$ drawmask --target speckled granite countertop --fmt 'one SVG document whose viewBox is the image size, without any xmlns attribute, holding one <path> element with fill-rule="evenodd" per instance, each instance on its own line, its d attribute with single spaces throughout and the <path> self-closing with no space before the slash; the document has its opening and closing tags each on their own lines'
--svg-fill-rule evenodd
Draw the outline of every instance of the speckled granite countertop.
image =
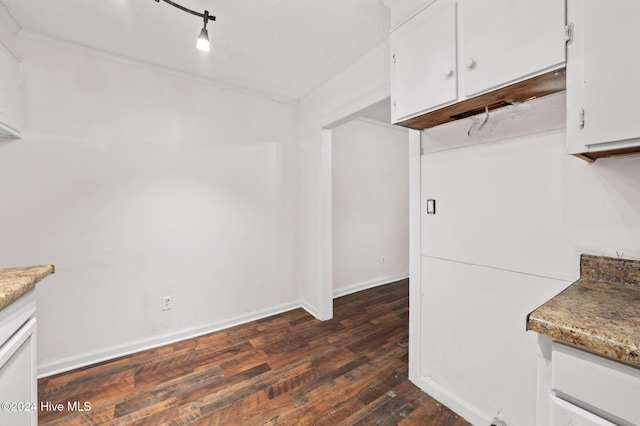
<svg viewBox="0 0 640 426">
<path fill-rule="evenodd" d="M 537 309 L 530 313 L 527 320 L 528 329 L 574 345 L 640 366 L 640 261 L 585 255 L 581 256 L 581 278 L 562 292 Z"/>
<path fill-rule="evenodd" d="M 0 311 L 8 306 L 30 290 L 40 281 L 50 274 L 54 273 L 54 265 L 41 265 L 39 266 L 24 267 L 16 268 L 0 269 Z"/>
</svg>

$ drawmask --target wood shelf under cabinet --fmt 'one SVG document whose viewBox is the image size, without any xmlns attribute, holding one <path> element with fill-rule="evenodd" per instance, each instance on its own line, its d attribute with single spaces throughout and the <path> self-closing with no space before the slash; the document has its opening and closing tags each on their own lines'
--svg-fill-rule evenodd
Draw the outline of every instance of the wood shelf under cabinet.
<svg viewBox="0 0 640 426">
<path fill-rule="evenodd" d="M 483 113 L 485 109 L 492 110 L 504 107 L 514 103 L 519 103 L 560 92 L 566 90 L 566 68 L 561 68 L 495 90 L 472 98 L 396 123 L 401 126 L 417 130 L 423 130 L 474 115 Z"/>
</svg>

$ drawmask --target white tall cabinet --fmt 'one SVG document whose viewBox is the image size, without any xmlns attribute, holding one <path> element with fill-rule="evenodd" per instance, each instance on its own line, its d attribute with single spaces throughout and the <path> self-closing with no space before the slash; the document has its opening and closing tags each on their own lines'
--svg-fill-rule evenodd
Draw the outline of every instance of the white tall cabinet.
<svg viewBox="0 0 640 426">
<path fill-rule="evenodd" d="M 637 21 L 640 16 L 640 2 L 633 0 L 616 0 L 611 2 L 568 0 L 568 19 L 573 28 L 573 39 L 568 45 L 567 84 L 567 127 L 568 149 L 570 154 L 583 154 L 587 160 L 609 155 L 603 153 L 614 150 L 629 150 L 635 147 L 640 149 L 640 121 L 637 116 L 640 109 L 640 85 L 637 80 L 640 73 L 640 57 L 638 53 L 637 42 L 640 32 Z"/>
</svg>

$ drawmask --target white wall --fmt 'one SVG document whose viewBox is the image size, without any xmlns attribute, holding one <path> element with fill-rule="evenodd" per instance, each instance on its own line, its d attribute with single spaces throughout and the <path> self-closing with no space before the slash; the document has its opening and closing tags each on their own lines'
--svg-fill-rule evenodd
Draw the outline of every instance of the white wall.
<svg viewBox="0 0 640 426">
<path fill-rule="evenodd" d="M 388 283 L 408 276 L 409 259 L 408 164 L 408 133 L 400 128 L 396 129 L 359 120 L 355 120 L 334 129 L 332 134 L 333 200 L 333 292 L 341 295 L 378 284 Z M 384 264 L 380 259 L 384 256 Z"/>
<path fill-rule="evenodd" d="M 25 91 L 25 139 L 0 143 L 0 197 L 1 267 L 54 263 L 58 271 L 37 287 L 40 365 L 47 368 L 99 355 L 110 348 L 126 348 L 130 342 L 143 342 L 294 306 L 300 298 L 313 312 L 321 303 L 319 252 L 322 248 L 320 180 L 322 126 L 334 112 L 389 84 L 388 47 L 379 49 L 297 105 L 284 104 L 147 69 L 81 49 L 19 37 L 16 49 L 23 59 Z M 566 155 L 564 131 L 560 130 L 422 156 L 422 199 L 437 198 L 438 215 L 422 217 L 422 274 L 421 387 L 439 390 L 485 415 L 503 414 L 514 425 L 533 425 L 535 412 L 535 335 L 524 331 L 526 314 L 577 278 L 580 252 L 640 257 L 640 157 L 600 160 L 592 165 Z M 175 309 L 164 313 L 159 310 L 160 296 L 172 294 Z"/>
<path fill-rule="evenodd" d="M 39 363 L 42 374 L 166 339 L 297 306 L 299 295 L 294 277 L 293 223 L 296 173 L 295 120 L 298 107 L 218 88 L 203 82 L 172 75 L 78 47 L 21 36 L 17 44 L 22 61 L 25 108 L 25 139 L 0 143 L 0 200 L 1 267 L 53 263 L 57 272 L 37 286 Z M 160 297 L 171 294 L 174 307 L 169 311 L 160 311 Z"/>
<path fill-rule="evenodd" d="M 640 156 L 601 160 L 590 164 L 566 154 L 564 128 L 493 143 L 429 154 L 422 157 L 422 289 L 422 371 L 424 388 L 448 391 L 461 401 L 489 416 L 501 413 L 510 425 L 535 425 L 536 356 L 537 340 L 535 333 L 525 331 L 526 315 L 578 278 L 580 253 L 616 255 L 616 251 L 625 253 L 625 257 L 639 257 L 640 246 Z M 437 215 L 425 215 L 424 203 L 427 198 L 437 199 Z M 467 136 L 465 127 L 462 134 L 451 132 L 450 140 Z"/>
</svg>

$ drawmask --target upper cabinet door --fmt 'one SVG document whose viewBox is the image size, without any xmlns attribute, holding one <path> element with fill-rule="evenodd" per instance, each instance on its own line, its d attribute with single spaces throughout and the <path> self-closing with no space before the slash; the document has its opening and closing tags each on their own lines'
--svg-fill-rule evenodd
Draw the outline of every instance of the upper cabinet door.
<svg viewBox="0 0 640 426">
<path fill-rule="evenodd" d="M 584 35 L 584 141 L 586 145 L 591 145 L 631 139 L 640 137 L 640 122 L 639 118 L 640 104 L 640 54 L 638 54 L 637 45 L 640 35 L 637 22 L 640 17 L 640 0 L 617 0 L 613 2 L 584 1 L 584 20 L 582 24 Z"/>
<path fill-rule="evenodd" d="M 637 53 L 637 41 L 640 36 L 640 30 L 636 22 L 640 14 L 640 2 L 636 0 L 617 0 L 608 2 L 575 0 L 568 0 L 568 21 L 573 27 L 573 38 L 567 47 L 567 139 L 568 153 L 590 161 L 611 156 L 640 153 L 640 121 L 637 116 L 640 109 L 640 85 L 637 80 L 640 73 L 640 57 Z"/>
<path fill-rule="evenodd" d="M 0 136 L 6 136 L 19 137 L 22 131 L 22 99 L 20 83 L 19 63 L 15 57 L 0 43 Z"/>
<path fill-rule="evenodd" d="M 391 75 L 392 93 L 393 97 L 392 116 L 394 122 L 412 115 L 452 102 L 457 99 L 456 39 L 456 3 L 451 1 L 441 1 L 430 6 L 391 33 L 390 38 L 392 60 Z"/>
<path fill-rule="evenodd" d="M 464 69 L 464 95 L 468 97 L 564 65 L 565 61 L 565 0 L 464 0 L 461 6 L 463 18 L 464 60 L 460 67 Z M 606 8 L 606 2 L 591 2 L 600 3 Z"/>
</svg>

